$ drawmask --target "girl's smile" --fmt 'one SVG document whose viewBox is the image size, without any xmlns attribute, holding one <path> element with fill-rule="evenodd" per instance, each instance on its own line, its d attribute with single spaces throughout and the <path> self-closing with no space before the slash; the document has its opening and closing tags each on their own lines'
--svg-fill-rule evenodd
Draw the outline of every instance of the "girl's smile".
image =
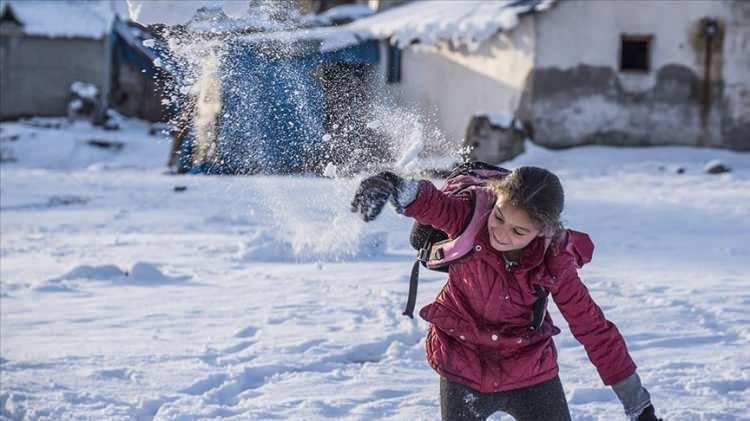
<svg viewBox="0 0 750 421">
<path fill-rule="evenodd" d="M 487 227 L 488 227 L 490 244 L 495 250 L 503 252 L 523 249 L 527 245 L 535 238 L 539 235 L 541 235 L 541 231 L 531 219 L 525 211 L 519 209 L 501 197 L 499 197 L 488 218 Z"/>
</svg>

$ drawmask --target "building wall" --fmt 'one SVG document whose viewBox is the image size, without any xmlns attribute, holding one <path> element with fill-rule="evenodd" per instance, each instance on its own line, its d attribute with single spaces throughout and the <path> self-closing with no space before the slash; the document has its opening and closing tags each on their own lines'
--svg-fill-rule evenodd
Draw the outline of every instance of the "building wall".
<svg viewBox="0 0 750 421">
<path fill-rule="evenodd" d="M 22 34 L 11 34 L 3 33 L 0 37 L 0 101 L 0 119 L 9 119 L 24 116 L 66 116 L 70 85 L 75 81 L 80 81 L 94 84 L 101 89 L 105 86 L 107 66 L 106 41 L 102 39 L 33 37 Z"/>
<path fill-rule="evenodd" d="M 724 145 L 732 149 L 743 150 L 750 150 L 750 2 L 738 0 L 734 0 L 728 6 L 730 17 L 725 20 L 726 26 L 724 45 L 724 53 L 726 58 L 722 67 L 725 87 L 724 96 L 726 103 L 726 111 L 723 116 L 722 133 Z"/>
<path fill-rule="evenodd" d="M 730 147 L 736 149 L 750 149 L 747 126 L 750 119 L 750 2 L 700 0 L 681 2 L 659 0 L 645 2 L 568 0 L 536 16 L 536 49 L 535 68 L 528 82 L 531 99 L 523 108 L 533 121 L 536 141 L 542 144 L 561 147 L 589 143 L 632 145 L 662 145 L 667 144 Z M 651 66 L 647 73 L 620 72 L 620 38 L 622 34 L 637 35 L 652 35 Z M 706 84 L 706 40 L 701 36 L 703 18 L 718 18 L 721 31 L 714 45 Z"/>
<path fill-rule="evenodd" d="M 511 33 L 502 33 L 482 45 L 478 51 L 470 52 L 464 48 L 453 48 L 445 44 L 435 46 L 419 44 L 410 45 L 403 50 L 401 82 L 389 86 L 393 95 L 403 104 L 414 107 L 442 132 L 447 140 L 446 145 L 427 145 L 428 148 L 449 148 L 462 145 L 467 127 L 472 116 L 484 112 L 515 112 L 521 99 L 527 77 L 532 68 L 534 47 L 534 21 L 529 15 L 521 18 L 518 26 Z"/>
<path fill-rule="evenodd" d="M 142 71 L 137 65 L 126 63 L 117 63 L 117 68 L 115 72 L 116 82 L 116 91 L 110 101 L 110 106 L 114 107 L 122 114 L 128 117 L 133 117 L 155 122 L 165 120 L 167 117 L 161 101 L 162 97 L 162 86 L 166 83 L 164 74 L 158 78 Z"/>
</svg>

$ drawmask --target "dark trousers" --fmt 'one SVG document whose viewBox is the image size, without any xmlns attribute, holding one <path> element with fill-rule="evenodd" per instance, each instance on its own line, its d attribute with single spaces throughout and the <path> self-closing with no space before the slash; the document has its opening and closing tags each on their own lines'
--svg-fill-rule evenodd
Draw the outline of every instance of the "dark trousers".
<svg viewBox="0 0 750 421">
<path fill-rule="evenodd" d="M 441 413 L 442 421 L 484 420 L 495 412 L 500 411 L 507 413 L 519 421 L 570 421 L 571 419 L 563 389 L 559 376 L 543 383 L 519 389 L 493 393 L 481 393 L 462 385 L 451 382 L 441 376 L 440 383 Z"/>
</svg>

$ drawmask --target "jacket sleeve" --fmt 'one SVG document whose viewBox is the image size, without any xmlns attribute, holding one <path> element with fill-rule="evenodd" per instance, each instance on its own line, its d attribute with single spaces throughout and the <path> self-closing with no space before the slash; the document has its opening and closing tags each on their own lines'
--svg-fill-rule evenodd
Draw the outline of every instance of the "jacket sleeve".
<svg viewBox="0 0 750 421">
<path fill-rule="evenodd" d="M 632 375 L 637 367 L 629 355 L 624 339 L 615 324 L 607 320 L 601 309 L 594 301 L 578 275 L 577 270 L 583 263 L 590 261 L 593 245 L 584 233 L 570 232 L 567 242 L 557 255 L 547 258 L 547 267 L 551 277 L 545 284 L 575 337 L 584 347 L 590 360 L 596 368 L 605 385 L 613 385 Z"/>
<path fill-rule="evenodd" d="M 472 203 L 469 195 L 464 195 L 452 196 L 445 193 L 436 188 L 432 183 L 426 180 L 419 181 L 419 187 L 416 199 L 405 208 L 404 215 L 412 217 L 418 222 L 424 225 L 430 225 L 446 233 L 449 237 L 453 238 L 461 232 L 467 219 L 472 211 Z"/>
</svg>

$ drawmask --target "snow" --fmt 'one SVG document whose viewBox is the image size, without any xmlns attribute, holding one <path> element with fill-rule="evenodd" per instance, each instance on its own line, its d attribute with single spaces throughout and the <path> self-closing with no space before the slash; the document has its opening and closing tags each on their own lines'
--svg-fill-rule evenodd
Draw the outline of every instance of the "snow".
<svg viewBox="0 0 750 421">
<path fill-rule="evenodd" d="M 332 163 L 328 163 L 324 169 L 323 175 L 326 177 L 332 178 L 336 178 L 337 177 L 337 173 L 338 171 L 337 166 Z"/>
<path fill-rule="evenodd" d="M 340 19 L 357 19 L 369 16 L 375 13 L 369 6 L 361 4 L 344 4 L 332 8 L 318 15 L 319 18 L 330 21 Z"/>
<path fill-rule="evenodd" d="M 401 47 L 417 42 L 433 45 L 442 42 L 449 42 L 455 47 L 463 46 L 474 52 L 485 41 L 499 32 L 512 30 L 518 23 L 518 15 L 534 10 L 543 10 L 549 7 L 555 0 L 545 1 L 536 5 L 531 2 L 521 3 L 511 0 L 449 0 L 440 2 L 418 1 L 399 6 L 354 22 L 344 27 L 365 38 L 391 39 L 392 43 Z"/>
<path fill-rule="evenodd" d="M 317 25 L 331 25 L 337 22 L 344 21 L 352 21 L 373 15 L 374 11 L 369 6 L 361 4 L 343 4 L 329 9 L 322 13 L 318 14 L 311 14 L 302 17 L 302 22 Z"/>
<path fill-rule="evenodd" d="M 397 163 L 398 168 L 403 168 L 409 170 L 413 162 L 415 162 L 419 155 L 424 149 L 424 144 L 422 139 L 414 140 L 407 148 Z"/>
<path fill-rule="evenodd" d="M 315 27 L 284 31 L 262 32 L 255 33 L 238 37 L 238 39 L 251 42 L 272 41 L 277 41 L 287 45 L 291 45 L 295 42 L 300 41 L 320 41 L 319 51 L 324 52 L 334 51 L 359 44 L 362 40 L 355 33 L 342 27 Z"/>
<path fill-rule="evenodd" d="M 274 31 L 289 29 L 295 25 L 299 19 L 299 14 L 295 9 L 288 7 L 288 3 L 275 1 L 252 2 L 231 0 L 194 0 L 178 2 L 171 0 L 127 0 L 130 19 L 143 25 L 148 25 L 160 23 L 168 25 L 184 25 L 193 32 L 200 33 L 230 33 L 236 31 L 249 31 L 263 30 Z"/>
<path fill-rule="evenodd" d="M 2 0 L 0 4 L 0 11 L 6 4 L 10 7 L 13 13 L 23 25 L 23 32 L 30 35 L 67 38 L 78 37 L 99 39 L 105 37 L 109 30 L 114 15 L 124 11 L 124 2 L 120 0 L 110 2 L 96 1 L 66 0 Z"/>
<path fill-rule="evenodd" d="M 97 101 L 98 90 L 96 86 L 92 84 L 78 81 L 76 81 L 71 84 L 71 92 L 74 93 L 80 97 L 86 99 L 93 101 Z"/>
<path fill-rule="evenodd" d="M 424 360 L 425 322 L 402 317 L 414 253 L 408 245 L 409 220 L 387 209 L 377 221 L 366 225 L 347 209 L 359 178 L 174 176 L 163 172 L 170 142 L 148 134 L 149 124 L 123 118 L 120 131 L 105 131 L 82 122 L 69 123 L 60 119 L 37 119 L 1 125 L 0 140 L 19 159 L 0 164 L 0 283 L 0 418 L 5 419 L 266 419 L 365 419 L 432 420 L 439 417 L 438 378 Z M 525 153 L 504 166 L 540 165 L 559 174 L 567 191 L 565 217 L 568 226 L 590 233 L 597 246 L 593 261 L 580 272 L 595 299 L 622 331 L 661 417 L 671 420 L 738 420 L 750 418 L 750 337 L 748 265 L 750 258 L 750 162 L 746 153 L 677 147 L 619 148 L 592 146 L 553 152 L 528 144 Z M 574 421 L 625 419 L 616 397 L 601 381 L 554 305 L 550 313 L 564 332 L 556 338 L 563 382 Z M 422 271 L 417 309 L 432 300 L 444 282 L 444 273 Z M 733 172 L 710 176 L 702 168 L 713 159 L 731 167 Z M 120 150 L 91 147 L 91 138 L 124 144 Z"/>
<path fill-rule="evenodd" d="M 229 32 L 250 28 L 265 29 L 263 31 L 244 36 L 247 40 L 278 40 L 289 43 L 300 40 L 321 40 L 320 51 L 325 52 L 341 49 L 361 43 L 363 39 L 390 39 L 395 44 L 402 47 L 415 42 L 430 44 L 449 42 L 455 47 L 463 46 L 474 52 L 483 42 L 502 31 L 510 31 L 518 25 L 518 14 L 544 10 L 550 7 L 556 0 L 550 0 L 519 2 L 515 0 L 472 0 L 420 1 L 412 2 L 375 14 L 366 5 L 341 5 L 319 15 L 302 17 L 291 14 L 285 22 L 273 19 L 275 2 L 261 3 L 269 7 L 249 9 L 244 2 L 198 0 L 190 2 L 187 7 L 168 0 L 129 0 L 131 19 L 142 24 L 164 23 L 169 24 L 188 24 L 191 30 L 199 32 Z M 352 23 L 335 27 L 305 27 L 312 25 L 330 25 L 333 21 L 345 18 L 356 19 Z"/>
<path fill-rule="evenodd" d="M 194 0 L 177 2 L 173 0 L 127 0 L 129 11 L 129 17 L 134 21 L 144 25 L 149 25 L 158 23 L 162 23 L 168 25 L 180 25 L 187 24 L 194 16 L 199 9 L 204 8 L 221 8 L 226 15 L 231 18 L 237 18 L 244 17 L 248 9 L 248 2 L 229 0 Z"/>
<path fill-rule="evenodd" d="M 504 128 L 510 128 L 514 121 L 514 116 L 509 113 L 495 112 L 479 114 L 479 116 L 483 116 L 487 117 L 491 124 Z"/>
</svg>

